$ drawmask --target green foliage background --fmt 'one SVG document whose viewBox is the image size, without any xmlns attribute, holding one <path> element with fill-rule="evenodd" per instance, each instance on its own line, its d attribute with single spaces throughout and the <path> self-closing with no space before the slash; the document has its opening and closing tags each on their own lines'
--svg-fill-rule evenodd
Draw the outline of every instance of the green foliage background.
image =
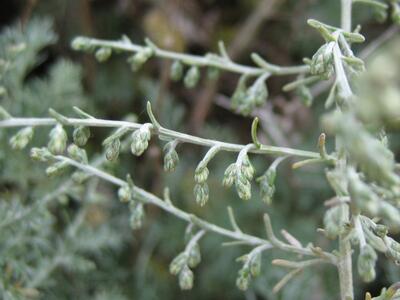
<svg viewBox="0 0 400 300">
<path fill-rule="evenodd" d="M 180 292 L 176 278 L 168 273 L 168 264 L 184 247 L 185 224 L 153 207 L 147 207 L 145 226 L 137 231 L 130 231 L 127 207 L 117 202 L 115 188 L 95 179 L 82 186 L 71 182 L 68 175 L 55 179 L 47 179 L 43 166 L 30 160 L 27 151 L 15 152 L 7 144 L 13 130 L 0 130 L 0 299 L 293 299 L 338 299 L 338 286 L 335 269 L 323 266 L 304 272 L 276 295 L 272 293 L 272 287 L 284 274 L 283 270 L 270 264 L 271 259 L 278 256 L 273 251 L 263 254 L 262 274 L 245 294 L 236 289 L 235 281 L 240 265 L 235 259 L 249 250 L 245 247 L 221 247 L 222 239 L 210 234 L 201 241 L 202 263 L 195 270 L 195 287 L 189 292 Z M 152 102 L 161 123 L 168 128 L 220 140 L 243 143 L 249 142 L 251 119 L 242 117 L 215 104 L 211 105 L 201 122 L 193 122 L 201 92 L 209 87 L 210 82 L 204 81 L 197 89 L 189 91 L 166 80 L 169 64 L 155 58 L 136 74 L 131 72 L 123 56 L 117 56 L 101 66 L 88 56 L 70 51 L 69 44 L 74 36 L 84 34 L 102 38 L 116 39 L 125 34 L 138 43 L 147 35 L 160 45 L 179 51 L 202 53 L 215 49 L 219 38 L 229 44 L 258 7 L 260 1 L 121 1 L 56 1 L 10 1 L 0 4 L 2 33 L 0 37 L 0 83 L 6 90 L 0 102 L 12 115 L 45 117 L 49 106 L 64 114 L 72 114 L 71 106 L 76 105 L 101 118 L 122 119 L 133 113 L 140 122 L 147 119 L 144 108 L 147 100 Z M 117 163 L 107 163 L 106 169 L 122 177 L 129 172 L 137 185 L 159 195 L 165 185 L 170 188 L 172 201 L 178 206 L 218 224 L 229 227 L 226 206 L 231 205 L 243 230 L 259 236 L 265 236 L 262 220 L 263 211 L 270 213 L 276 229 L 284 228 L 305 243 L 310 242 L 329 248 L 329 241 L 315 230 L 322 225 L 323 202 L 333 195 L 325 181 L 322 168 L 317 166 L 297 171 L 291 170 L 289 161 L 279 168 L 276 195 L 272 206 L 268 207 L 259 199 L 256 190 L 250 202 L 242 202 L 233 191 L 223 189 L 220 184 L 224 170 L 234 158 L 224 155 L 211 163 L 209 181 L 211 198 L 207 206 L 200 208 L 195 204 L 192 194 L 194 169 L 204 153 L 202 149 L 188 145 L 179 145 L 180 165 L 172 175 L 162 172 L 162 144 L 153 141 L 145 156 L 138 159 L 123 153 Z M 287 65 L 300 63 L 303 56 L 311 56 L 321 41 L 305 24 L 308 17 L 335 24 L 339 19 L 339 1 L 287 1 L 276 5 L 237 60 L 249 64 L 249 52 L 258 52 L 272 62 Z M 320 130 L 317 125 L 324 101 L 316 100 L 312 108 L 303 107 L 293 95 L 281 95 L 280 88 L 289 78 L 277 78 L 268 83 L 271 93 L 269 108 L 279 121 L 274 129 L 280 131 L 291 146 L 303 149 L 314 149 Z M 382 262 L 378 270 L 378 279 L 372 287 L 359 284 L 358 296 L 366 289 L 373 292 L 395 281 L 399 274 L 398 268 Z M 363 32 L 371 41 L 387 27 L 369 18 L 368 10 L 359 9 L 355 20 L 363 24 Z M 88 147 L 90 158 L 101 154 L 101 142 L 110 132 L 96 129 Z M 229 95 L 233 92 L 237 78 L 231 74 L 223 74 L 218 93 Z M 270 163 L 272 158 L 258 157 L 252 162 L 260 175 Z M 35 133 L 35 146 L 46 144 L 48 129 L 37 129 Z M 267 133 L 265 138 L 268 143 L 276 143 Z"/>
</svg>

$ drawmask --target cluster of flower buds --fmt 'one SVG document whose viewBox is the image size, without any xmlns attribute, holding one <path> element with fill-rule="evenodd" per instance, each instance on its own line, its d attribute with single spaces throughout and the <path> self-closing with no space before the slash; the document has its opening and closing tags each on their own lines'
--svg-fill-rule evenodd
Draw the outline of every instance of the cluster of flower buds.
<svg viewBox="0 0 400 300">
<path fill-rule="evenodd" d="M 105 153 L 106 159 L 110 161 L 114 161 L 118 158 L 121 146 L 121 142 L 119 138 L 116 138 L 109 141 L 109 142 L 105 144 Z"/>
<path fill-rule="evenodd" d="M 335 239 L 346 231 L 347 223 L 347 217 L 349 212 L 347 205 L 338 205 L 330 208 L 325 213 L 323 221 L 324 225 L 324 231 L 327 237 L 331 239 Z"/>
<path fill-rule="evenodd" d="M 240 162 L 238 161 L 228 166 L 228 167 L 225 171 L 223 180 L 223 184 L 225 187 L 229 187 L 235 184 L 236 190 L 240 198 L 244 200 L 249 200 L 251 197 L 251 180 L 253 179 L 255 171 L 251 163 L 247 154 L 246 154 Z"/>
<path fill-rule="evenodd" d="M 239 79 L 239 81 L 232 97 L 232 107 L 237 110 L 244 115 L 249 115 L 256 107 L 260 107 L 263 103 L 264 104 L 268 96 L 268 91 L 267 87 L 265 83 L 266 78 L 265 76 L 261 76 L 255 80 L 253 84 L 248 89 L 247 84 L 248 77 L 244 75 Z"/>
<path fill-rule="evenodd" d="M 69 155 L 72 159 L 81 163 L 86 164 L 88 163 L 88 160 L 87 155 L 85 150 L 81 148 L 74 144 L 72 144 L 68 147 L 67 151 Z"/>
<path fill-rule="evenodd" d="M 377 259 L 377 255 L 376 252 L 370 245 L 366 244 L 360 249 L 360 253 L 358 257 L 357 264 L 358 272 L 362 279 L 366 282 L 370 282 L 374 280 L 376 276 L 375 267 Z"/>
<path fill-rule="evenodd" d="M 195 267 L 199 264 L 201 260 L 200 249 L 196 242 L 190 250 L 181 253 L 176 256 L 172 261 L 169 267 L 170 273 L 173 275 L 179 275 L 179 285 L 182 290 L 188 290 L 192 289 L 194 280 L 194 275 L 191 269 Z"/>
<path fill-rule="evenodd" d="M 24 149 L 32 139 L 34 134 L 34 132 L 33 127 L 27 127 L 20 129 L 15 135 L 11 137 L 9 142 L 12 148 L 18 150 Z"/>
<path fill-rule="evenodd" d="M 74 129 L 73 134 L 73 140 L 76 145 L 80 147 L 81 147 L 85 146 L 87 142 L 90 137 L 90 128 L 85 126 L 78 126 Z"/>
<path fill-rule="evenodd" d="M 132 71 L 137 71 L 154 55 L 154 51 L 153 49 L 149 47 L 145 47 L 132 56 L 127 60 L 131 67 Z"/>
<path fill-rule="evenodd" d="M 207 167 L 200 163 L 196 169 L 194 178 L 196 183 L 194 189 L 194 194 L 197 205 L 198 203 L 200 206 L 204 206 L 207 202 L 209 198 L 209 188 L 207 182 L 206 182 L 209 175 L 209 171 Z"/>
<path fill-rule="evenodd" d="M 48 143 L 48 148 L 52 154 L 60 154 L 64 152 L 66 148 L 67 142 L 68 137 L 66 132 L 61 124 L 57 124 L 50 132 L 49 135 L 50 139 Z"/>
<path fill-rule="evenodd" d="M 173 172 L 179 162 L 179 158 L 178 154 L 175 149 L 177 143 L 173 141 L 171 141 L 166 144 L 164 148 L 164 170 L 168 172 Z"/>
<path fill-rule="evenodd" d="M 183 77 L 183 82 L 185 87 L 188 88 L 192 88 L 196 87 L 200 79 L 200 70 L 198 66 L 194 65 L 190 66 L 186 72 L 185 74 L 184 66 L 182 62 L 178 60 L 175 60 L 171 66 L 170 72 L 170 76 L 173 81 L 177 82 L 181 80 Z"/>
<path fill-rule="evenodd" d="M 132 133 L 132 137 L 131 150 L 132 154 L 139 156 L 143 154 L 143 152 L 147 149 L 149 141 L 150 141 L 151 135 L 150 127 L 153 125 L 149 124 L 143 124 L 140 128 Z"/>
<path fill-rule="evenodd" d="M 251 252 L 248 254 L 238 258 L 237 261 L 242 262 L 243 264 L 242 268 L 239 270 L 238 275 L 236 282 L 236 284 L 239 289 L 244 291 L 248 289 L 251 279 L 256 277 L 260 275 L 261 269 L 261 253 L 257 251 L 253 252 Z"/>
<path fill-rule="evenodd" d="M 326 79 L 330 78 L 332 75 L 334 70 L 333 63 L 333 50 L 335 43 L 336 42 L 330 42 L 321 46 L 313 56 L 310 65 L 310 71 L 312 75 L 318 75 Z"/>
<path fill-rule="evenodd" d="M 112 55 L 112 51 L 111 48 L 106 47 L 102 47 L 98 49 L 97 49 L 95 53 L 95 58 L 96 58 L 98 62 L 104 62 L 108 60 L 111 56 Z"/>
<path fill-rule="evenodd" d="M 262 201 L 269 205 L 272 203 L 273 196 L 275 192 L 276 167 L 271 166 L 261 177 L 257 178 L 257 181 L 260 185 L 260 193 Z"/>
</svg>

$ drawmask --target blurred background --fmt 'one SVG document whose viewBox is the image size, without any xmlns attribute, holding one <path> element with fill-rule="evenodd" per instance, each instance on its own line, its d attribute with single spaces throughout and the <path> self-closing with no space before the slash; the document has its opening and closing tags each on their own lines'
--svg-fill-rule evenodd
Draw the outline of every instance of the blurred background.
<svg viewBox="0 0 400 300">
<path fill-rule="evenodd" d="M 0 80 L 7 93 L 2 95 L 0 104 L 15 116 L 46 117 L 49 106 L 66 115 L 72 115 L 72 106 L 77 105 L 99 118 L 115 119 L 134 118 L 141 122 L 147 122 L 146 101 L 151 101 L 161 124 L 168 128 L 205 137 L 244 144 L 249 143 L 252 118 L 242 116 L 230 108 L 229 100 L 237 84 L 238 75 L 222 72 L 218 80 L 210 80 L 203 76 L 199 86 L 189 90 L 169 79 L 171 61 L 152 58 L 140 71 L 133 73 L 126 62 L 127 54 L 116 55 L 101 65 L 92 56 L 70 50 L 70 41 L 78 35 L 115 40 L 126 34 L 134 43 L 143 44 L 144 37 L 149 37 L 161 48 L 201 55 L 217 50 L 218 40 L 224 41 L 231 59 L 251 66 L 250 54 L 255 51 L 272 63 L 288 66 L 302 63 L 302 57 L 311 57 L 323 41 L 305 22 L 309 17 L 334 25 L 340 25 L 340 1 L 295 0 L 170 0 L 166 1 L 148 0 L 4 0 L 0 2 L 1 55 L 13 48 L 13 63 Z M 7 146 L 13 130 L 0 131 L 0 229 L 0 291 L 5 299 L 298 299 L 338 299 L 338 286 L 336 269 L 323 265 L 306 271 L 294 279 L 278 294 L 272 294 L 272 288 L 286 272 L 270 264 L 272 258 L 282 258 L 282 254 L 272 251 L 263 254 L 262 276 L 253 281 L 248 292 L 239 291 L 234 284 L 241 265 L 234 260 L 251 249 L 243 246 L 222 247 L 223 238 L 208 233 L 201 243 L 202 263 L 194 270 L 195 284 L 191 291 L 180 291 L 176 278 L 168 273 L 168 264 L 186 246 L 183 238 L 186 224 L 153 207 L 146 207 L 145 225 L 135 232 L 129 228 L 129 208 L 117 201 L 116 188 L 95 179 L 83 186 L 73 184 L 64 187 L 70 175 L 50 180 L 45 176 L 43 164 L 29 161 L 28 150 L 16 153 Z M 226 207 L 231 205 L 243 230 L 254 235 L 265 237 L 262 216 L 265 211 L 270 213 L 276 232 L 284 228 L 305 244 L 310 242 L 329 250 L 336 246 L 315 230 L 322 226 L 323 202 L 333 196 L 325 180 L 323 166 L 312 166 L 293 171 L 289 159 L 279 167 L 276 194 L 272 205 L 268 206 L 259 199 L 257 187 L 253 185 L 253 198 L 248 202 L 241 201 L 234 191 L 224 189 L 221 184 L 224 169 L 236 159 L 234 155 L 223 154 L 210 163 L 210 201 L 201 209 L 195 204 L 192 190 L 194 170 L 206 149 L 184 144 L 178 147 L 180 162 L 176 171 L 171 174 L 163 172 L 162 143 L 154 138 L 142 158 L 122 153 L 117 163 L 108 163 L 103 167 L 121 178 L 130 172 L 136 184 L 160 196 L 165 186 L 170 188 L 172 201 L 181 208 L 222 226 L 230 227 Z M 324 112 L 325 86 L 319 85 L 310 91 L 316 96 L 312 106 L 306 106 L 296 94 L 281 93 L 282 86 L 295 78 L 287 76 L 268 79 L 269 98 L 267 104 L 253 113 L 261 119 L 260 139 L 266 144 L 314 150 L 320 133 L 319 118 Z M 383 34 L 395 35 L 396 31 L 386 22 L 378 22 L 367 7 L 355 9 L 354 24 L 360 23 L 368 42 L 354 50 L 358 53 Z M 399 279 L 399 269 L 381 258 L 376 281 L 366 286 L 355 276 L 358 300 L 367 290 L 373 293 Z M 101 142 L 111 131 L 95 129 L 87 147 L 90 158 L 102 153 Z M 258 176 L 264 172 L 272 161 L 272 157 L 251 156 Z M 39 129 L 35 135 L 35 147 L 46 144 L 48 129 Z M 328 138 L 328 149 L 332 149 L 332 138 Z"/>
</svg>

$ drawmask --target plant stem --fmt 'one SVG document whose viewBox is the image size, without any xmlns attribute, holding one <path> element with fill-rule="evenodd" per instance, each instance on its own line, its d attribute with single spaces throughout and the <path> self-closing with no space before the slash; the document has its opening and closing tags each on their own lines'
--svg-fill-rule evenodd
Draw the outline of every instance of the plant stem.
<svg viewBox="0 0 400 300">
<path fill-rule="evenodd" d="M 337 267 L 338 267 L 339 278 L 340 288 L 341 300 L 350 300 L 354 299 L 353 283 L 352 260 L 352 250 L 350 241 L 348 237 L 343 234 L 339 236 L 339 254 Z M 352 22 L 352 0 L 341 0 L 341 26 L 343 30 L 351 32 Z M 342 157 L 339 162 L 339 167 L 346 167 L 346 157 Z M 336 147 L 339 154 L 342 147 L 339 142 L 337 137 L 336 139 Z M 347 212 L 347 209 L 343 209 L 343 213 L 346 220 L 349 221 L 349 216 Z M 338 50 L 337 46 L 334 50 Z M 336 61 L 338 58 L 336 56 Z"/>
<path fill-rule="evenodd" d="M 161 49 L 152 44 L 151 47 L 155 56 L 173 60 L 177 60 L 190 65 L 194 65 L 202 67 L 213 67 L 235 73 L 251 76 L 259 76 L 263 74 L 286 75 L 304 73 L 309 73 L 309 66 L 305 65 L 285 67 L 271 64 L 267 67 L 263 68 L 257 67 L 252 67 L 238 64 L 221 55 L 214 54 L 210 54 L 203 56 L 199 56 L 169 51 Z M 112 41 L 83 37 L 82 37 L 91 47 L 105 47 L 121 51 L 131 52 L 135 53 L 143 50 L 148 47 L 134 44 L 127 39 L 120 41 Z"/>
<path fill-rule="evenodd" d="M 188 134 L 182 133 L 161 127 L 157 128 L 153 126 L 151 130 L 152 133 L 161 137 L 165 137 L 169 139 L 207 147 L 220 146 L 220 150 L 231 152 L 239 152 L 249 145 L 244 145 L 222 142 L 217 141 L 194 136 Z M 117 121 L 92 118 L 83 119 L 75 118 L 69 118 L 65 117 L 64 121 L 64 125 L 71 126 L 105 127 L 116 128 L 120 128 L 125 127 L 134 130 L 139 129 L 143 124 L 124 121 Z M 285 147 L 280 147 L 263 145 L 259 148 L 253 147 L 247 151 L 250 153 L 280 155 L 289 155 L 307 158 L 320 158 L 320 154 L 316 152 L 299 150 Z M 41 126 L 53 126 L 59 123 L 55 118 L 12 118 L 0 121 L 0 128 L 32 126 L 34 127 Z"/>
</svg>

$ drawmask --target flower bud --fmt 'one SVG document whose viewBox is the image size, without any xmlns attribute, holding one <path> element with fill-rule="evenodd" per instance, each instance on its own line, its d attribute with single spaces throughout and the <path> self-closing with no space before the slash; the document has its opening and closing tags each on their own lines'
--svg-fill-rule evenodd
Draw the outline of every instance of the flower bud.
<svg viewBox="0 0 400 300">
<path fill-rule="evenodd" d="M 320 75 L 324 77 L 324 78 L 328 78 L 332 75 L 333 71 L 333 52 L 334 42 L 330 42 L 321 46 L 313 56 L 311 61 L 310 68 L 310 73 L 313 75 Z"/>
<path fill-rule="evenodd" d="M 258 252 L 258 253 L 254 255 L 251 259 L 250 264 L 250 272 L 253 277 L 257 277 L 261 272 L 261 253 Z"/>
<path fill-rule="evenodd" d="M 241 111 L 241 108 L 246 101 L 247 93 L 247 86 L 246 84 L 248 77 L 243 75 L 244 76 L 241 76 L 235 90 L 233 95 L 232 96 L 232 107 Z"/>
<path fill-rule="evenodd" d="M 179 157 L 175 149 L 169 149 L 165 152 L 164 161 L 164 170 L 168 172 L 170 172 L 174 171 L 179 161 Z"/>
<path fill-rule="evenodd" d="M 239 273 L 238 277 L 236 281 L 236 285 L 240 290 L 245 291 L 248 289 L 250 281 L 250 273 L 248 268 L 247 267 L 243 267 L 239 272 Z"/>
<path fill-rule="evenodd" d="M 225 171 L 223 181 L 222 183 L 224 187 L 231 187 L 235 181 L 236 173 L 237 168 L 236 163 L 232 163 L 232 164 L 228 166 L 228 167 Z"/>
<path fill-rule="evenodd" d="M 90 131 L 89 127 L 83 126 L 79 126 L 75 128 L 73 132 L 73 140 L 76 145 L 80 147 L 81 147 L 85 146 L 87 142 L 90 137 Z"/>
<path fill-rule="evenodd" d="M 169 268 L 169 272 L 173 275 L 175 275 L 179 274 L 185 265 L 186 265 L 188 258 L 187 254 L 184 252 L 182 252 L 174 258 L 170 264 Z"/>
<path fill-rule="evenodd" d="M 200 165 L 196 168 L 194 178 L 196 183 L 202 183 L 206 182 L 207 179 L 209 175 L 209 171 L 207 167 L 204 167 Z"/>
<path fill-rule="evenodd" d="M 148 143 L 151 137 L 151 133 L 149 128 L 149 124 L 144 124 L 137 130 L 132 133 L 132 137 L 131 150 L 132 154 L 138 156 L 142 155 L 145 150 L 147 149 L 148 145 Z"/>
<path fill-rule="evenodd" d="M 113 139 L 110 143 L 106 144 L 105 149 L 105 153 L 106 159 L 110 161 L 114 161 L 118 158 L 120 150 L 121 143 L 119 139 L 117 138 L 118 139 Z"/>
<path fill-rule="evenodd" d="M 34 160 L 38 161 L 45 162 L 52 158 L 52 155 L 48 149 L 43 147 L 44 148 L 32 148 L 30 152 L 30 157 Z"/>
<path fill-rule="evenodd" d="M 109 48 L 105 47 L 101 47 L 95 52 L 95 56 L 98 62 L 103 62 L 107 61 L 110 57 L 112 53 L 112 50 Z"/>
<path fill-rule="evenodd" d="M 201 257 L 200 248 L 198 244 L 199 243 L 195 243 L 193 247 L 191 248 L 189 253 L 188 262 L 187 262 L 190 268 L 193 268 L 197 266 L 201 261 Z"/>
<path fill-rule="evenodd" d="M 242 164 L 240 170 L 240 171 L 246 178 L 247 179 L 251 181 L 253 178 L 255 172 L 254 168 L 251 163 L 248 156 L 249 155 L 245 155 L 243 159 Z"/>
<path fill-rule="evenodd" d="M 249 200 L 251 197 L 251 184 L 249 180 L 242 174 L 237 174 L 235 178 L 235 186 L 239 197 L 243 200 Z"/>
<path fill-rule="evenodd" d="M 199 183 L 195 185 L 194 190 L 194 194 L 196 203 L 201 206 L 204 206 L 207 202 L 209 198 L 209 190 L 208 186 L 206 182 L 202 182 L 204 183 Z"/>
<path fill-rule="evenodd" d="M 118 196 L 119 200 L 123 203 L 125 203 L 129 202 L 132 198 L 132 190 L 129 184 L 125 184 L 119 188 L 118 191 Z"/>
<path fill-rule="evenodd" d="M 82 163 L 88 164 L 88 160 L 86 152 L 84 149 L 80 148 L 76 145 L 75 144 L 71 144 L 68 148 L 67 150 L 69 155 L 72 159 Z"/>
<path fill-rule="evenodd" d="M 247 93 L 247 97 L 246 101 L 251 105 L 249 106 L 251 111 L 249 111 L 249 113 L 256 107 L 258 107 L 265 103 L 265 99 L 266 100 L 268 96 L 268 92 L 267 87 L 265 83 L 265 78 L 260 76 L 248 90 Z"/>
<path fill-rule="evenodd" d="M 175 60 L 171 66 L 170 72 L 170 76 L 173 81 L 177 81 L 181 80 L 182 76 L 183 76 L 184 68 L 183 64 L 180 61 L 176 60 L 176 62 Z"/>
<path fill-rule="evenodd" d="M 179 285 L 182 290 L 188 290 L 192 289 L 193 285 L 194 277 L 193 272 L 191 271 L 187 265 L 185 265 L 179 274 Z"/>
<path fill-rule="evenodd" d="M 71 44 L 71 46 L 73 50 L 82 51 L 90 51 L 94 48 L 93 47 L 90 42 L 90 40 L 89 38 L 81 37 L 77 37 L 75 38 L 74 38 Z"/>
<path fill-rule="evenodd" d="M 200 79 L 200 71 L 198 67 L 197 66 L 193 66 L 189 68 L 189 69 L 186 73 L 184 79 L 184 84 L 186 88 L 193 88 L 196 86 Z"/>
<path fill-rule="evenodd" d="M 377 255 L 375 251 L 370 245 L 366 244 L 365 246 L 361 248 L 357 263 L 358 271 L 359 274 L 362 278 L 364 282 L 370 282 L 375 279 L 376 275 L 375 268 L 376 261 L 377 259 Z"/>
<path fill-rule="evenodd" d="M 60 175 L 64 172 L 69 165 L 66 161 L 59 161 L 50 166 L 46 169 L 46 174 L 50 177 L 52 177 Z"/>
<path fill-rule="evenodd" d="M 143 204 L 141 203 L 134 203 L 133 207 L 131 209 L 130 221 L 130 225 L 133 230 L 139 229 L 142 227 L 144 219 L 145 214 L 144 213 Z"/>
<path fill-rule="evenodd" d="M 346 214 L 348 214 L 348 206 L 346 205 L 340 205 L 329 208 L 326 212 L 323 221 L 324 223 L 324 227 L 326 236 L 331 239 L 333 239 L 345 232 L 346 218 Z"/>
<path fill-rule="evenodd" d="M 20 150 L 24 149 L 31 140 L 32 140 L 34 132 L 33 127 L 26 127 L 22 129 L 20 129 L 12 138 L 11 136 L 10 143 L 11 147 L 16 150 Z"/>
<path fill-rule="evenodd" d="M 260 192 L 262 201 L 269 205 L 270 204 L 272 203 L 272 199 L 275 192 L 275 187 L 276 169 L 274 168 L 269 168 L 264 174 L 264 175 L 258 178 L 257 181 L 259 182 L 260 186 Z"/>
<path fill-rule="evenodd" d="M 80 184 L 84 183 L 89 177 L 90 176 L 86 173 L 81 171 L 75 171 L 72 175 L 72 179 L 75 183 Z"/>
<path fill-rule="evenodd" d="M 48 148 L 52 154 L 61 154 L 65 150 L 67 142 L 67 134 L 62 125 L 58 124 L 50 131 L 49 135 L 50 139 L 48 144 Z"/>
<path fill-rule="evenodd" d="M 129 63 L 133 72 L 137 71 L 141 68 L 143 64 L 147 62 L 147 61 L 153 54 L 153 50 L 150 48 L 144 48 L 128 59 L 128 63 Z"/>
</svg>

